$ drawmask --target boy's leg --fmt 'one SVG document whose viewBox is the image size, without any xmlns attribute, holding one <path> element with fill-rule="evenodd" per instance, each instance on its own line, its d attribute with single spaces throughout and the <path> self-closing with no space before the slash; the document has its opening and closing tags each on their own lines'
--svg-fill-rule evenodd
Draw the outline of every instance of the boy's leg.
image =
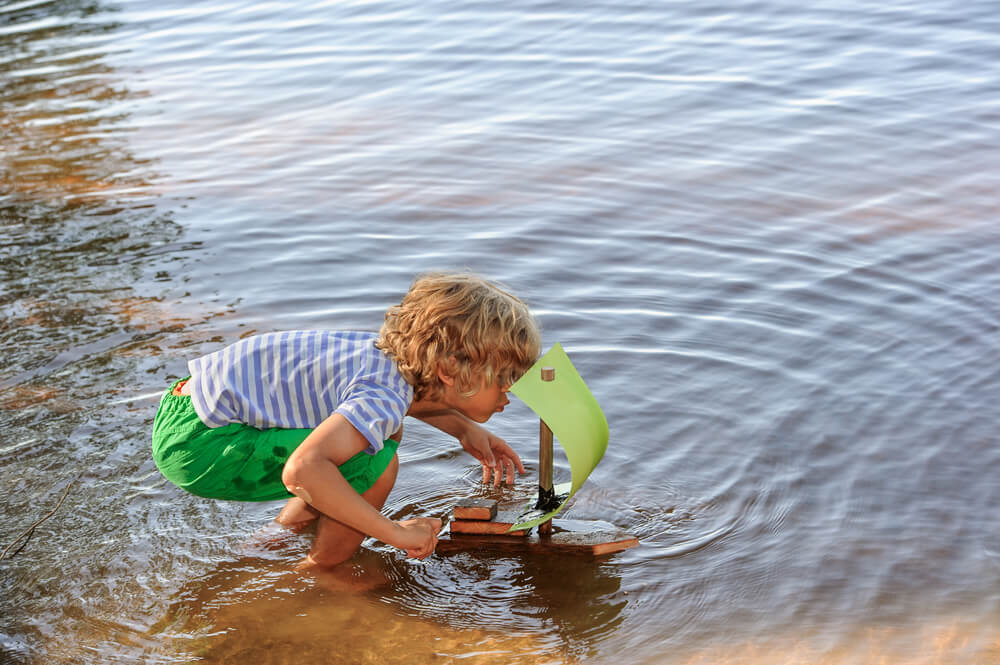
<svg viewBox="0 0 1000 665">
<path fill-rule="evenodd" d="M 366 535 L 342 523 L 320 514 L 316 535 L 312 548 L 305 562 L 307 566 L 331 567 L 350 559 L 360 546 Z M 394 485 L 398 471 L 398 456 L 394 456 L 389 465 L 372 487 L 360 495 L 377 510 L 381 510 Z"/>
<path fill-rule="evenodd" d="M 310 525 L 314 520 L 320 516 L 320 513 L 314 509 L 301 499 L 297 497 L 293 497 L 285 505 L 275 520 L 279 524 L 295 532 L 300 532 Z"/>
<path fill-rule="evenodd" d="M 301 532 L 322 514 L 310 506 L 303 500 L 297 497 L 292 497 L 285 505 L 275 520 L 279 524 L 295 532 Z M 391 438 L 398 442 L 402 442 L 403 428 L 401 427 Z M 377 508 L 381 509 L 381 503 Z M 387 500 L 383 498 L 382 503 Z"/>
</svg>

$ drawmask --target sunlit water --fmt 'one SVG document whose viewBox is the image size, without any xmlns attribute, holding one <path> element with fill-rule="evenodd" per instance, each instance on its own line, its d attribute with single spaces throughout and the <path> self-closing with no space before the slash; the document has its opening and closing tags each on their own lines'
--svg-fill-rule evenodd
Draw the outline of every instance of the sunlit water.
<svg viewBox="0 0 1000 665">
<path fill-rule="evenodd" d="M 0 662 L 495 663 L 1000 663 L 1000 229 L 996 217 L 1000 176 L 1000 24 L 995 3 L 475 3 L 27 2 L 0 8 L 0 344 L 1 548 L 67 499 L 19 551 L 0 562 Z M 316 576 L 293 571 L 310 542 L 267 526 L 279 505 L 220 503 L 191 497 L 161 480 L 148 455 L 149 428 L 158 395 L 191 357 L 253 332 L 298 328 L 375 329 L 417 272 L 433 268 L 469 268 L 505 282 L 534 306 L 547 346 L 561 341 L 607 413 L 612 435 L 609 451 L 566 515 L 610 521 L 639 536 L 641 547 L 602 559 L 462 553 L 416 561 L 373 541 L 339 572 Z M 386 510 L 393 517 L 445 514 L 464 495 L 529 497 L 530 479 L 498 492 L 479 486 L 476 465 L 448 437 L 412 422 L 401 450 L 402 471 Z M 535 470 L 537 420 L 517 401 L 491 425 Z"/>
</svg>

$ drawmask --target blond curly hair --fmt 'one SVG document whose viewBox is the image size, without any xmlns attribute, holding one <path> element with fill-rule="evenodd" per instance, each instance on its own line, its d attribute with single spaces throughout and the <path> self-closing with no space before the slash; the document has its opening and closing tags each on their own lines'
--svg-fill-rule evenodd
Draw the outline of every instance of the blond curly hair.
<svg viewBox="0 0 1000 665">
<path fill-rule="evenodd" d="M 439 367 L 455 379 L 456 389 L 465 396 L 475 394 L 483 384 L 489 385 L 494 382 L 503 387 L 509 386 L 532 366 L 540 354 L 541 338 L 538 326 L 525 303 L 496 284 L 470 273 L 427 273 L 417 277 L 400 304 L 389 308 L 375 346 L 394 358 L 403 377 L 414 387 L 415 399 L 436 399 L 444 387 L 438 375 Z"/>
</svg>

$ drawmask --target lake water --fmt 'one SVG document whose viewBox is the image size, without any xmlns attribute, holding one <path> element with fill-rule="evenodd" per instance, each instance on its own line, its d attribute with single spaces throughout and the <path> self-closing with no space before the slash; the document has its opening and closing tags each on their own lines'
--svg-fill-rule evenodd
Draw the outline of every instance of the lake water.
<svg viewBox="0 0 1000 665">
<path fill-rule="evenodd" d="M 639 665 L 796 663 L 979 664 L 1000 662 L 1000 165 L 1000 16 L 996 2 L 869 2 L 513 3 L 66 1 L 13 0 L 0 8 L 0 349 L 1 548 L 66 501 L 0 563 L 0 663 L 626 663 Z M 414 561 L 374 541 L 335 574 L 303 575 L 293 569 L 310 544 L 268 526 L 280 505 L 223 503 L 191 497 L 161 479 L 149 456 L 149 430 L 159 394 L 191 358 L 254 332 L 302 328 L 375 329 L 418 272 L 464 267 L 502 281 L 531 304 L 544 329 L 544 347 L 561 341 L 603 407 L 612 433 L 608 452 L 565 516 L 610 521 L 639 537 L 640 547 L 602 559 L 470 552 Z M 478 484 L 478 466 L 443 434 L 412 422 L 400 451 L 402 472 L 385 511 L 392 516 L 443 515 L 464 496 L 529 497 L 531 477 L 497 492 Z M 537 469 L 537 418 L 517 399 L 490 426 Z"/>
</svg>

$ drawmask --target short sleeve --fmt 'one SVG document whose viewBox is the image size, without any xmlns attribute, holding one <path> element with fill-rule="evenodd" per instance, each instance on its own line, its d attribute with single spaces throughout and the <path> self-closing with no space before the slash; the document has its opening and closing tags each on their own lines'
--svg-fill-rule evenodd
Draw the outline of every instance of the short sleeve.
<svg viewBox="0 0 1000 665">
<path fill-rule="evenodd" d="M 384 386 L 368 383 L 354 384 L 334 412 L 345 417 L 369 442 L 369 448 L 365 451 L 375 455 L 383 446 L 383 442 L 399 430 L 402 425 L 409 403 L 405 397 Z"/>
</svg>

